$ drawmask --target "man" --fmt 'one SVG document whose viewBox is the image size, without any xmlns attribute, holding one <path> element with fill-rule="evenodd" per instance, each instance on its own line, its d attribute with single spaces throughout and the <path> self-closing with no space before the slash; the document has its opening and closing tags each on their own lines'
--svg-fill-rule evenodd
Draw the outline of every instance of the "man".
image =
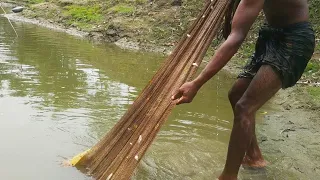
<svg viewBox="0 0 320 180">
<path fill-rule="evenodd" d="M 237 179 L 239 168 L 241 164 L 256 167 L 265 167 L 266 163 L 263 158 L 256 139 L 255 130 L 255 115 L 258 109 L 270 99 L 280 88 L 284 89 L 293 86 L 300 79 L 309 60 L 314 52 L 315 40 L 314 32 L 308 22 L 309 16 L 307 0 L 241 0 L 233 18 L 231 32 L 225 42 L 221 45 L 212 59 L 198 77 L 192 81 L 184 84 L 173 94 L 172 98 L 177 104 L 188 103 L 194 98 L 201 86 L 222 69 L 236 52 L 244 40 L 250 28 L 262 9 L 266 17 L 267 23 L 261 28 L 256 45 L 255 52 L 250 62 L 245 66 L 244 70 L 238 77 L 229 93 L 229 99 L 233 109 L 234 115 L 234 122 L 229 144 L 226 163 L 223 171 L 219 178 L 222 180 Z"/>
</svg>

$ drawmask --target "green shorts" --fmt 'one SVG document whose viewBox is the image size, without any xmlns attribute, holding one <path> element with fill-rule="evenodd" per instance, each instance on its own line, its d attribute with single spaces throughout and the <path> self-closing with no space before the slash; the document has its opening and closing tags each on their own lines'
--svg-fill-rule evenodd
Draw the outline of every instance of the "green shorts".
<svg viewBox="0 0 320 180">
<path fill-rule="evenodd" d="M 243 72 L 239 74 L 238 78 L 253 78 L 256 74 L 261 66 L 262 65 L 270 65 L 275 71 L 279 76 L 282 82 L 282 88 L 287 88 L 295 85 L 296 83 L 301 77 L 307 65 L 313 54 L 315 46 L 315 37 L 314 32 L 309 22 L 303 22 L 299 23 L 296 23 L 283 28 L 275 28 L 270 26 L 266 24 L 261 28 L 259 32 L 259 36 L 256 43 L 255 52 L 252 57 L 248 63 L 244 68 Z"/>
</svg>

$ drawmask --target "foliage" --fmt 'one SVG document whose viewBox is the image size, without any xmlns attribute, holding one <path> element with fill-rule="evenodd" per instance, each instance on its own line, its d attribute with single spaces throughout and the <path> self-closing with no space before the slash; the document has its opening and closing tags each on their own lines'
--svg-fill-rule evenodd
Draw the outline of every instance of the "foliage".
<svg viewBox="0 0 320 180">
<path fill-rule="evenodd" d="M 319 102 L 320 98 L 320 88 L 318 87 L 308 87 L 307 89 L 309 94 L 310 94 L 313 99 Z"/>
<path fill-rule="evenodd" d="M 318 38 L 316 39 L 320 39 L 319 37 L 320 31 L 320 15 L 319 17 L 320 9 L 320 1 L 318 0 L 311 0 L 310 2 L 309 0 L 310 7 L 309 5 L 310 13 L 310 19 L 313 25 L 313 27 L 315 31 L 318 36 Z M 320 52 L 320 41 L 318 40 L 317 40 L 316 47 L 316 52 Z"/>
<path fill-rule="evenodd" d="M 112 7 L 107 10 L 109 12 L 113 12 L 123 14 L 131 14 L 135 11 L 135 7 L 131 5 L 124 4 L 120 3 L 122 4 L 118 4 Z"/>
<path fill-rule="evenodd" d="M 313 60 L 311 60 L 308 64 L 305 70 L 306 73 L 314 73 L 320 70 L 320 63 L 317 62 Z"/>
<path fill-rule="evenodd" d="M 26 0 L 27 3 L 36 4 L 46 2 L 45 0 Z"/>
<path fill-rule="evenodd" d="M 74 21 L 88 23 L 93 22 L 97 22 L 101 20 L 102 19 L 101 8 L 99 5 L 87 6 L 72 5 L 70 6 L 66 6 L 65 9 L 67 10 L 66 14 L 71 16 L 71 20 Z"/>
</svg>

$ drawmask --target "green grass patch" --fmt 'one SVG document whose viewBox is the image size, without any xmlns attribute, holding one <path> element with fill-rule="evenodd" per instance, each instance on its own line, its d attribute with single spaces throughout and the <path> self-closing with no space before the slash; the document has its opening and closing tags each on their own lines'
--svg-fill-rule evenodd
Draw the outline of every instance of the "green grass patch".
<svg viewBox="0 0 320 180">
<path fill-rule="evenodd" d="M 255 41 L 251 40 L 248 40 L 244 42 L 238 51 L 239 56 L 244 59 L 247 59 L 251 57 L 254 52 L 255 48 Z"/>
<path fill-rule="evenodd" d="M 320 69 L 320 63 L 316 62 L 312 60 L 308 63 L 308 64 L 305 70 L 306 73 L 314 73 L 319 71 Z"/>
<path fill-rule="evenodd" d="M 319 53 L 320 55 L 320 40 L 317 40 L 316 43 L 315 52 Z M 318 35 L 319 37 L 320 35 L 320 34 Z"/>
<path fill-rule="evenodd" d="M 317 101 L 320 100 L 320 87 L 308 87 L 307 90 L 309 94 L 310 94 L 313 99 Z"/>
<path fill-rule="evenodd" d="M 36 4 L 46 2 L 45 0 L 27 0 L 27 3 L 34 4 Z"/>
<path fill-rule="evenodd" d="M 123 0 L 125 1 L 121 0 L 118 2 L 123 2 L 127 3 L 136 4 L 140 5 L 145 4 L 149 2 L 149 0 Z"/>
<path fill-rule="evenodd" d="M 71 17 L 70 21 L 73 22 L 73 21 L 83 23 L 93 23 L 101 21 L 103 17 L 102 15 L 101 8 L 99 5 L 88 6 L 70 5 L 72 6 L 67 6 L 65 7 L 67 11 L 66 14 Z"/>
<path fill-rule="evenodd" d="M 122 14 L 130 14 L 134 13 L 135 9 L 135 7 L 130 5 L 124 4 L 119 4 L 117 5 L 116 5 L 112 7 L 107 10 L 108 12 L 112 12 Z"/>
</svg>

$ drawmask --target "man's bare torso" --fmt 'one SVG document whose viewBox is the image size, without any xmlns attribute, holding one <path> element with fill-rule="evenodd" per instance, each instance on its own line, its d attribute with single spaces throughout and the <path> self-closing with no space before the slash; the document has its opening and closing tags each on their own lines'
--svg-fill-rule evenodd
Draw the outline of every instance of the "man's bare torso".
<svg viewBox="0 0 320 180">
<path fill-rule="evenodd" d="M 266 16 L 266 18 L 269 24 L 276 27 L 282 27 L 291 24 L 304 21 L 308 21 L 309 17 L 308 6 L 307 0 L 266 0 L 264 4 L 264 12 Z"/>
</svg>

